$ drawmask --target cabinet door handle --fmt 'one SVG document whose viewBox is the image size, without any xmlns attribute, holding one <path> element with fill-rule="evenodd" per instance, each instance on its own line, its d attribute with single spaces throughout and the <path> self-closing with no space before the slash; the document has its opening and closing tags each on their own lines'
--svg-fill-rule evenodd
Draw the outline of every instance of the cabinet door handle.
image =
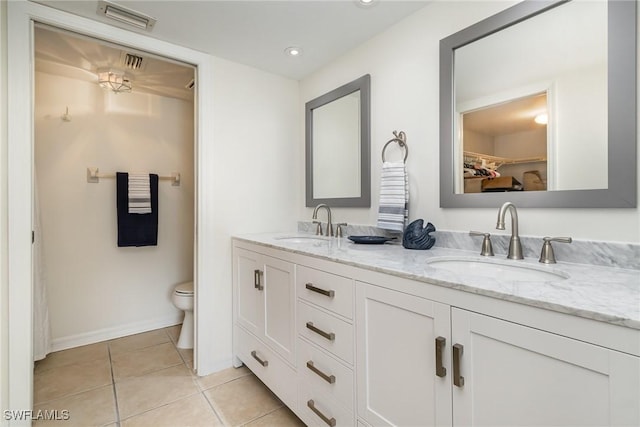
<svg viewBox="0 0 640 427">
<path fill-rule="evenodd" d="M 251 356 L 259 363 L 264 367 L 266 367 L 268 366 L 268 362 L 267 360 L 263 360 L 258 356 L 256 351 L 251 351 Z"/>
<path fill-rule="evenodd" d="M 260 291 L 263 290 L 263 286 L 261 284 L 261 277 L 262 271 L 258 269 L 255 269 L 254 272 L 254 288 L 260 290 Z"/>
<path fill-rule="evenodd" d="M 332 332 L 329 333 L 322 330 L 314 326 L 315 325 L 311 322 L 306 322 L 306 327 L 312 331 L 320 335 L 330 341 L 334 341 L 335 339 L 335 334 Z"/>
<path fill-rule="evenodd" d="M 460 363 L 461 357 L 463 353 L 463 345 L 459 344 L 453 344 L 453 379 L 454 385 L 460 387 L 464 387 L 464 377 L 460 373 Z"/>
<path fill-rule="evenodd" d="M 326 381 L 331 384 L 335 383 L 336 379 L 334 375 L 328 375 L 323 372 L 314 366 L 314 362 L 309 360 L 306 364 L 307 368 L 309 369 L 316 374 Z"/>
<path fill-rule="evenodd" d="M 310 409 L 328 425 L 331 427 L 335 427 L 336 426 L 336 422 L 335 418 L 329 418 L 326 416 L 319 410 L 315 407 L 315 404 L 313 400 L 308 400 L 307 405 Z"/>
<path fill-rule="evenodd" d="M 446 339 L 440 336 L 435 339 L 435 349 L 436 371 L 436 376 L 441 377 L 446 377 L 446 369 L 443 365 L 443 356 L 445 349 Z"/>
<path fill-rule="evenodd" d="M 335 291 L 333 290 L 327 290 L 319 288 L 315 286 L 311 283 L 306 283 L 305 287 L 306 289 L 326 296 L 332 299 L 335 295 Z"/>
</svg>

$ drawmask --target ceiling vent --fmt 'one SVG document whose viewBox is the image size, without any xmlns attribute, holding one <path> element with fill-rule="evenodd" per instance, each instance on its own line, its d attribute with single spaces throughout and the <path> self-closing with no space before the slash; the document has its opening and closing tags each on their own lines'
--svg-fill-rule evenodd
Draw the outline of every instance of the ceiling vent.
<svg viewBox="0 0 640 427">
<path fill-rule="evenodd" d="M 142 56 L 125 52 L 122 52 L 120 60 L 121 67 L 125 69 L 135 71 L 139 71 L 143 70 L 146 65 L 146 62 Z"/>
<path fill-rule="evenodd" d="M 195 80 L 193 79 L 191 79 L 187 85 L 184 87 L 189 90 L 193 90 L 195 86 Z"/>
<path fill-rule="evenodd" d="M 98 3 L 97 13 L 102 16 L 112 19 L 136 28 L 151 31 L 156 23 L 156 19 L 116 4 L 101 0 Z"/>
</svg>

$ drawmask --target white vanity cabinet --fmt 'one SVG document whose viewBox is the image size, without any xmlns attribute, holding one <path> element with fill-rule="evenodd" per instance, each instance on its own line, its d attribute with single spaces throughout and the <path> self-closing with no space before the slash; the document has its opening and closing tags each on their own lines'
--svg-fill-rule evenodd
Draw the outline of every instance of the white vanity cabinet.
<svg viewBox="0 0 640 427">
<path fill-rule="evenodd" d="M 437 285 L 415 279 L 315 257 L 302 252 L 282 250 L 238 240 L 234 244 L 234 353 L 309 426 L 503 426 L 522 425 L 551 426 L 640 426 L 640 331 L 627 327 Z"/>
<path fill-rule="evenodd" d="M 507 426 L 521 425 L 554 426 L 640 426 L 640 358 L 613 350 L 488 316 L 452 308 L 452 345 L 458 347 L 452 356 L 453 408 L 453 425 L 468 426 L 476 425 Z"/>
<path fill-rule="evenodd" d="M 298 408 L 301 419 L 309 426 L 353 426 L 355 422 L 354 402 L 355 402 L 353 365 L 355 352 L 353 318 L 354 287 L 352 279 L 315 268 L 297 264 L 296 271 L 296 286 L 298 297 L 297 310 L 298 354 Z"/>
<path fill-rule="evenodd" d="M 451 425 L 450 350 L 450 311 L 449 306 L 407 294 L 364 283 L 358 282 L 356 286 L 357 382 L 358 416 L 370 425 L 419 426 Z"/>
<path fill-rule="evenodd" d="M 233 247 L 234 353 L 241 360 L 289 406 L 294 405 L 296 400 L 295 371 L 296 346 L 295 327 L 295 267 L 293 263 L 239 247 Z"/>
</svg>

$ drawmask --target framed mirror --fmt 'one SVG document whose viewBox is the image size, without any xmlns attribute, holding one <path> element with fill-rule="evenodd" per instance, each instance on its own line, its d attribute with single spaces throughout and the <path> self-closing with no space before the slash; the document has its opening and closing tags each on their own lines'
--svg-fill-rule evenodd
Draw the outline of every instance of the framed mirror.
<svg viewBox="0 0 640 427">
<path fill-rule="evenodd" d="M 440 41 L 440 205 L 445 208 L 496 207 L 509 200 L 520 207 L 547 208 L 632 208 L 637 206 L 636 19 L 636 1 L 550 1 L 526 0 Z"/>
<path fill-rule="evenodd" d="M 306 207 L 313 207 L 321 203 L 325 203 L 332 207 L 369 207 L 371 198 L 370 173 L 370 76 L 366 75 L 306 103 L 305 108 L 305 125 Z"/>
</svg>

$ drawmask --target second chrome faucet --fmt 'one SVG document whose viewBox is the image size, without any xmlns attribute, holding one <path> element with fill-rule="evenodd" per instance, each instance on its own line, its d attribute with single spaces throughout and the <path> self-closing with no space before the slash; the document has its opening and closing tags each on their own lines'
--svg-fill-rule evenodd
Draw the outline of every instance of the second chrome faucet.
<svg viewBox="0 0 640 427">
<path fill-rule="evenodd" d="M 497 220 L 496 229 L 501 230 L 505 230 L 505 217 L 507 210 L 511 216 L 511 235 L 507 258 L 510 259 L 519 260 L 524 259 L 522 248 L 518 232 L 518 216 L 516 208 L 514 204 L 510 202 L 506 202 L 500 207 Z"/>
<path fill-rule="evenodd" d="M 325 235 L 328 236 L 334 236 L 332 220 L 331 211 L 329 206 L 325 204 L 319 204 L 314 209 L 312 218 L 313 222 L 317 224 L 318 226 L 316 234 L 322 235 L 322 226 L 321 222 L 317 218 L 319 208 L 325 208 L 327 212 L 327 225 Z"/>
</svg>

